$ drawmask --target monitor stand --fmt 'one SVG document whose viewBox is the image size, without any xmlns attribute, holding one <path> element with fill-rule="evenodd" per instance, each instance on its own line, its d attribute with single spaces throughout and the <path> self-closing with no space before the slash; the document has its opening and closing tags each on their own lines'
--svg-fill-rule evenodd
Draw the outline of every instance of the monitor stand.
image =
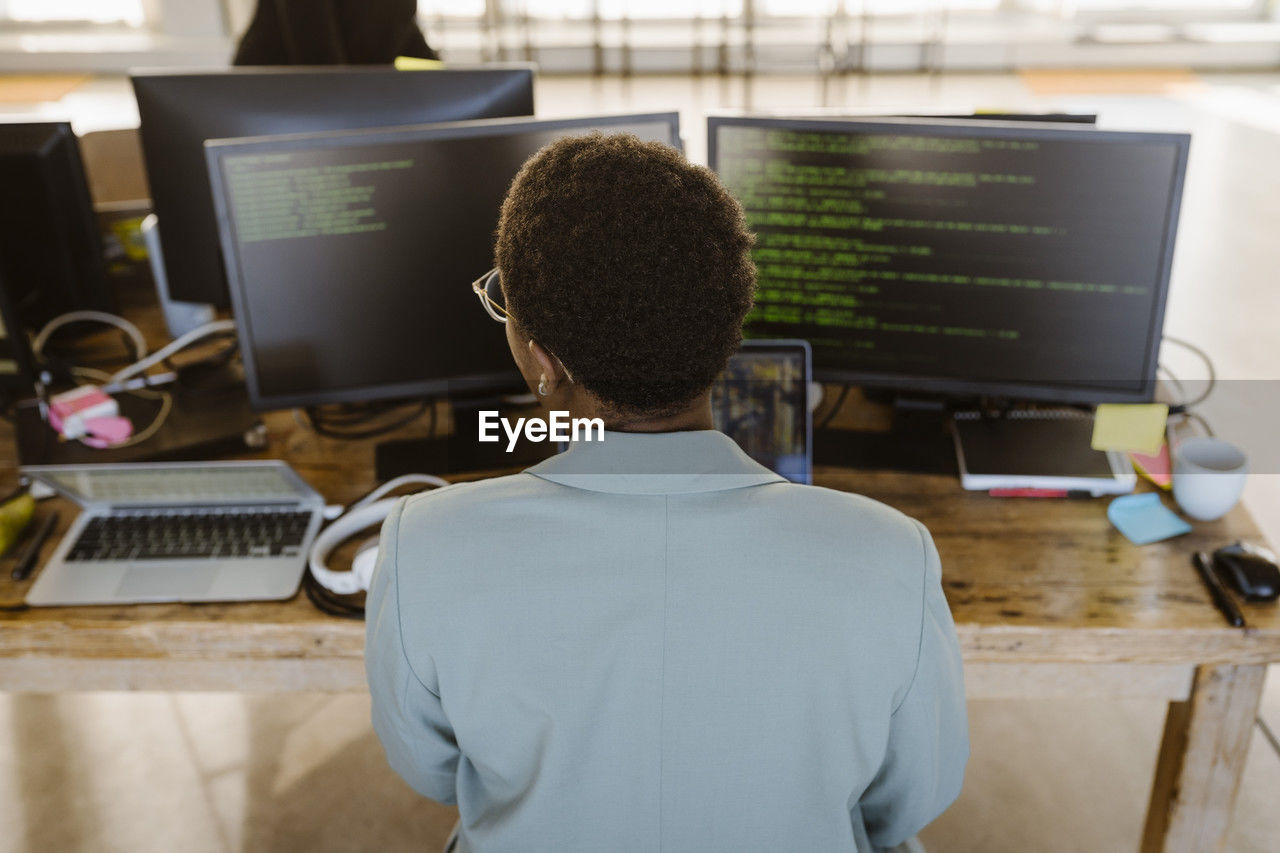
<svg viewBox="0 0 1280 853">
<path fill-rule="evenodd" d="M 172 299 L 163 258 L 163 253 L 157 216 L 151 213 L 142 221 L 141 230 L 147 249 L 156 291 L 170 335 L 175 339 L 216 319 L 215 307 L 211 304 L 183 302 Z"/>
<path fill-rule="evenodd" d="M 496 397 L 478 400 L 450 401 L 453 429 L 449 436 L 396 440 L 379 443 L 375 448 L 375 465 L 377 479 L 382 482 L 407 473 L 423 473 L 439 475 L 451 475 L 485 473 L 506 473 L 522 470 L 555 454 L 559 446 L 550 442 L 534 443 L 521 438 L 511 452 L 507 452 L 508 440 L 500 426 L 497 431 L 501 440 L 491 443 L 478 442 L 480 412 L 497 410 L 499 414 L 512 420 L 542 413 L 539 406 L 518 406 Z"/>
<path fill-rule="evenodd" d="M 897 396 L 892 399 L 892 422 L 888 431 L 873 431 L 825 428 L 814 432 L 814 464 L 860 469 L 873 469 L 956 475 L 958 471 L 953 441 L 949 429 L 949 412 L 944 401 Z"/>
</svg>

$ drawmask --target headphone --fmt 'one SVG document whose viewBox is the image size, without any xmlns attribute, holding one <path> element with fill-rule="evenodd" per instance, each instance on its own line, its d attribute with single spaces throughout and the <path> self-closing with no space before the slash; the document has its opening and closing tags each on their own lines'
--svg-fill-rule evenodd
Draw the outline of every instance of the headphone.
<svg viewBox="0 0 1280 853">
<path fill-rule="evenodd" d="M 330 523 L 315 539 L 310 551 L 309 568 L 314 579 L 328 591 L 342 596 L 364 591 L 369 588 L 378 556 L 377 537 L 372 537 L 360 546 L 354 558 L 350 571 L 336 571 L 328 567 L 327 559 L 338 546 L 362 531 L 383 523 L 401 499 L 382 497 L 395 489 L 410 484 L 424 484 L 436 488 L 450 485 L 447 481 L 435 476 L 422 474 L 411 474 L 392 479 L 350 506 L 345 513 Z"/>
</svg>

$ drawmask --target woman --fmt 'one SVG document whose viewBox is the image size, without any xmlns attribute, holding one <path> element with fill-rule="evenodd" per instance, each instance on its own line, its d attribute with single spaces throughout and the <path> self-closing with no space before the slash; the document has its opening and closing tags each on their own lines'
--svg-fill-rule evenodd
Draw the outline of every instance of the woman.
<svg viewBox="0 0 1280 853">
<path fill-rule="evenodd" d="M 932 541 L 922 525 L 868 498 L 788 482 L 754 462 L 712 427 L 709 388 L 738 344 L 755 285 L 749 237 L 740 208 L 708 170 L 690 164 L 674 149 L 632 137 L 596 135 L 552 142 L 523 167 L 504 202 L 498 231 L 496 280 L 485 281 L 491 315 L 504 322 L 514 360 L 549 409 L 605 421 L 604 441 L 583 443 L 520 474 L 444 489 L 407 499 L 387 521 L 368 607 L 367 665 L 375 726 L 392 766 L 421 794 L 460 808 L 459 851 L 845 851 L 897 846 L 936 816 L 958 795 L 968 750 L 960 658 Z"/>
</svg>

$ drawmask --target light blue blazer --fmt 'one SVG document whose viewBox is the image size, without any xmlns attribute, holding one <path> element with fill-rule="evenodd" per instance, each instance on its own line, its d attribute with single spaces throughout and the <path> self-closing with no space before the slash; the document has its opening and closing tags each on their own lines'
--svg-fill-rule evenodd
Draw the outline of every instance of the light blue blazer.
<svg viewBox="0 0 1280 853">
<path fill-rule="evenodd" d="M 723 434 L 706 432 L 606 435 L 515 475 L 445 488 L 405 499 L 387 520 L 368 604 L 366 661 L 375 728 L 393 768 L 424 796 L 460 807 L 462 851 L 728 853 L 867 850 L 899 844 L 942 812 L 959 793 L 969 748 L 960 655 L 933 542 L 922 524 L 866 497 L 787 482 L 754 462 Z"/>
</svg>

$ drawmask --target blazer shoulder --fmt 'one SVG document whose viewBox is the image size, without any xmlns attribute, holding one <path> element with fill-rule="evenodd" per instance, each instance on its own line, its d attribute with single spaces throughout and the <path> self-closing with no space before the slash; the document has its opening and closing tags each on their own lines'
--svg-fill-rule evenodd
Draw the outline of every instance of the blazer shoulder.
<svg viewBox="0 0 1280 853">
<path fill-rule="evenodd" d="M 770 513 L 784 528 L 806 531 L 806 540 L 818 548 L 832 548 L 851 553 L 874 554 L 898 564 L 926 564 L 932 536 L 921 522 L 886 504 L 863 495 L 822 487 L 786 483 L 764 487 L 772 493 Z"/>
<path fill-rule="evenodd" d="M 875 525 L 887 531 L 916 536 L 923 526 L 919 521 L 884 503 L 861 494 L 817 486 L 788 483 L 772 485 L 778 500 L 792 505 L 798 510 L 836 519 L 846 522 L 853 521 Z"/>
<path fill-rule="evenodd" d="M 533 475 L 522 472 L 514 474 L 474 481 L 453 484 L 409 495 L 404 500 L 402 516 L 406 522 L 422 520 L 441 514 L 467 510 L 478 504 L 501 500 L 534 496 L 544 489 L 544 481 Z"/>
</svg>

